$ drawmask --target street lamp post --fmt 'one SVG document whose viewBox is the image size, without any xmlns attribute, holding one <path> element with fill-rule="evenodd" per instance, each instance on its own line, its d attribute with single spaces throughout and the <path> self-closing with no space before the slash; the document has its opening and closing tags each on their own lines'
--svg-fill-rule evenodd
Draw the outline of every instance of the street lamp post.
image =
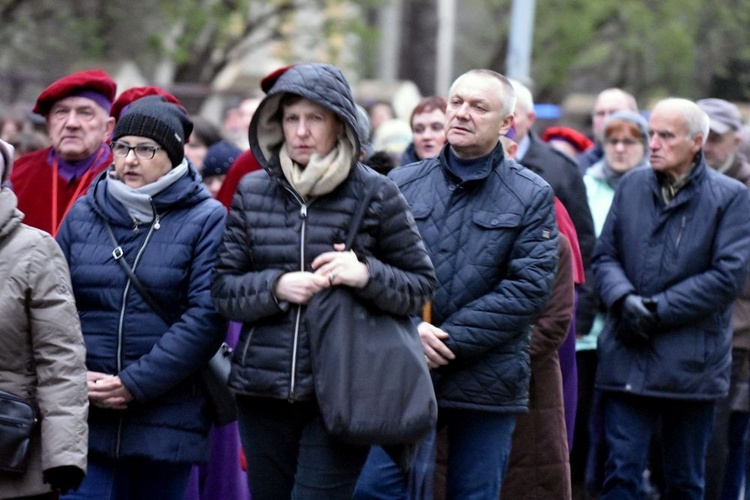
<svg viewBox="0 0 750 500">
<path fill-rule="evenodd" d="M 509 33 L 509 41 L 506 62 L 506 75 L 510 77 L 523 82 L 527 82 L 530 77 L 531 56 L 533 40 L 533 33 L 535 10 L 535 0 L 513 0 Z"/>
</svg>

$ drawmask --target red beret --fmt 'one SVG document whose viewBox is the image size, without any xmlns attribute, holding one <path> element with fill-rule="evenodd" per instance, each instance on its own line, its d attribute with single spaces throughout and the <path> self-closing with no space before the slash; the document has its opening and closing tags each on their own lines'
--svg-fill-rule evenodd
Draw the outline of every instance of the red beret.
<svg viewBox="0 0 750 500">
<path fill-rule="evenodd" d="M 264 93 L 268 93 L 268 92 L 273 86 L 281 75 L 282 75 L 288 70 L 293 67 L 293 65 L 289 65 L 280 68 L 272 72 L 263 78 L 260 83 L 261 88 Z"/>
<path fill-rule="evenodd" d="M 106 72 L 98 69 L 82 71 L 68 75 L 59 79 L 46 88 L 38 97 L 35 105 L 32 111 L 37 114 L 44 116 L 48 114 L 52 106 L 60 100 L 82 91 L 88 91 L 100 94 L 111 103 L 114 99 L 116 94 L 116 83 Z"/>
<path fill-rule="evenodd" d="M 121 114 L 126 107 L 135 101 L 145 96 L 156 95 L 163 96 L 169 102 L 176 104 L 185 109 L 179 100 L 172 94 L 156 86 L 143 86 L 139 87 L 133 87 L 121 93 L 111 106 L 110 114 L 115 120 L 119 120 Z"/>
<path fill-rule="evenodd" d="M 541 135 L 543 141 L 548 142 L 553 139 L 564 140 L 570 144 L 580 152 L 582 152 L 588 149 L 594 145 L 594 142 L 583 134 L 571 128 L 562 126 L 554 126 L 546 129 Z"/>
</svg>

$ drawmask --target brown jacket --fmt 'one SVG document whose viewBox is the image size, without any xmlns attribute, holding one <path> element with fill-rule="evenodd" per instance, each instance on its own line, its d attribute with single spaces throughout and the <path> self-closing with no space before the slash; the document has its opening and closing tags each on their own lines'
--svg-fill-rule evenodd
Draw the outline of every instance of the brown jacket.
<svg viewBox="0 0 750 500">
<path fill-rule="evenodd" d="M 733 347 L 750 350 L 750 278 L 748 278 L 743 289 L 735 301 L 733 308 Z M 750 165 L 744 155 L 738 152 L 735 156 L 731 166 L 722 173 L 743 183 L 746 187 L 750 188 Z"/>
<path fill-rule="evenodd" d="M 88 406 L 86 382 L 85 349 L 71 287 L 67 264 L 56 242 L 49 234 L 22 224 L 23 214 L 17 210 L 17 199 L 9 189 L 1 189 L 0 194 L 0 389 L 12 392 L 34 402 L 39 409 L 40 423 L 33 436 L 28 470 L 22 476 L 0 472 L 0 498 L 37 495 L 50 491 L 50 487 L 42 481 L 42 470 L 65 465 L 75 466 L 85 471 L 88 434 L 87 420 Z"/>
<path fill-rule="evenodd" d="M 563 404 L 562 379 L 557 350 L 566 338 L 574 309 L 574 289 L 572 256 L 570 244 L 566 237 L 560 233 L 558 270 L 553 285 L 549 301 L 533 328 L 530 351 L 531 359 L 531 379 L 529 405 L 529 413 L 517 416 L 507 471 L 502 483 L 501 498 L 510 499 L 567 500 L 571 498 L 571 489 L 566 428 Z"/>
</svg>

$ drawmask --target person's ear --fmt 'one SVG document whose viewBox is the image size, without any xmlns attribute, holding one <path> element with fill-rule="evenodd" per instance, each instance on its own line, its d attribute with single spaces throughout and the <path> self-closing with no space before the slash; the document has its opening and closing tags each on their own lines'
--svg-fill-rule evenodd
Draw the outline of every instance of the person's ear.
<svg viewBox="0 0 750 500">
<path fill-rule="evenodd" d="M 109 117 L 106 123 L 105 128 L 105 134 L 104 141 L 107 142 L 109 141 L 111 137 L 114 130 L 116 121 L 114 117 Z"/>
<path fill-rule="evenodd" d="M 508 114 L 502 121 L 500 125 L 500 129 L 498 132 L 498 136 L 505 136 L 509 130 L 510 130 L 514 123 L 515 119 L 513 114 Z"/>
<path fill-rule="evenodd" d="M 741 145 L 742 141 L 738 134 L 734 134 L 733 139 L 732 150 L 736 152 L 737 151 L 738 151 Z"/>
<path fill-rule="evenodd" d="M 508 143 L 504 144 L 505 152 L 506 152 L 506 156 L 511 159 L 515 159 L 516 155 L 519 145 L 514 141 L 509 141 Z"/>
</svg>

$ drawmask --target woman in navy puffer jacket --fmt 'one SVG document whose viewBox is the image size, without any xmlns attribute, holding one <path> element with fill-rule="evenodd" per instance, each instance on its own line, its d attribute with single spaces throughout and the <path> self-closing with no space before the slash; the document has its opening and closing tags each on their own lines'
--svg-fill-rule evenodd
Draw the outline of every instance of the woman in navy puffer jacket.
<svg viewBox="0 0 750 500">
<path fill-rule="evenodd" d="M 66 217 L 57 238 L 70 265 L 73 287 L 86 344 L 90 411 L 89 473 L 78 492 L 66 498 L 145 498 L 182 499 L 192 465 L 207 458 L 210 419 L 205 396 L 197 374 L 220 345 L 226 330 L 210 299 L 210 278 L 225 219 L 225 208 L 211 198 L 195 169 L 183 156 L 184 141 L 193 127 L 182 108 L 153 95 L 134 102 L 116 124 L 111 145 L 115 164 L 97 178 L 84 198 L 79 199 Z M 155 311 L 131 282 L 117 257 L 125 259 L 161 311 Z"/>
</svg>

